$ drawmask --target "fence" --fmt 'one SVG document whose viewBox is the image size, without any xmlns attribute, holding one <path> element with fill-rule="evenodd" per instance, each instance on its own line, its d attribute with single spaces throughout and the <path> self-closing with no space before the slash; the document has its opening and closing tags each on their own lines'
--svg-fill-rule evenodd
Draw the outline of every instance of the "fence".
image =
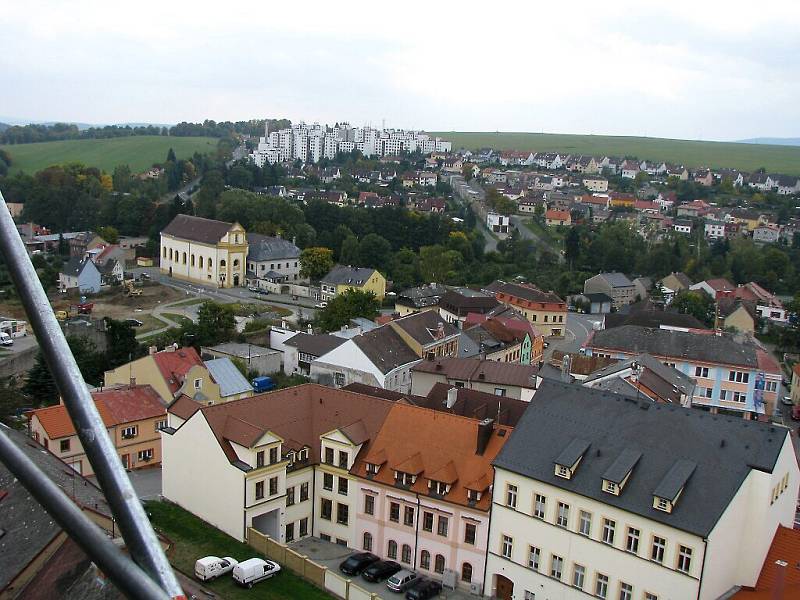
<svg viewBox="0 0 800 600">
<path fill-rule="evenodd" d="M 345 578 L 281 543 L 249 527 L 248 531 L 247 544 L 268 558 L 277 562 L 284 568 L 288 569 L 307 580 L 316 586 L 345 600 L 379 600 L 379 596 L 364 589 L 352 583 L 350 579 Z"/>
</svg>

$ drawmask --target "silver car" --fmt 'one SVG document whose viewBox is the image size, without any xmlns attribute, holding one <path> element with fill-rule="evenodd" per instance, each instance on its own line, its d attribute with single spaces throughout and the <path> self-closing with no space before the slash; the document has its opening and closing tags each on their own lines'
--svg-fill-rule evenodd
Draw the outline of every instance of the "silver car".
<svg viewBox="0 0 800 600">
<path fill-rule="evenodd" d="M 404 569 L 396 573 L 387 580 L 387 588 L 395 592 L 403 592 L 418 580 L 418 574 L 412 571 Z"/>
</svg>

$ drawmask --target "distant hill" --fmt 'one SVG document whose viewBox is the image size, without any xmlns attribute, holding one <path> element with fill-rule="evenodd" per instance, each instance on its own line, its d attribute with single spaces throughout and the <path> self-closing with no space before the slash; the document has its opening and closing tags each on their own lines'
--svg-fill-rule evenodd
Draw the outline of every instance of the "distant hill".
<svg viewBox="0 0 800 600">
<path fill-rule="evenodd" d="M 10 125 L 9 124 L 0 122 L 0 132 L 4 131 L 10 127 Z"/>
<path fill-rule="evenodd" d="M 757 144 L 777 145 L 794 146 L 800 146 L 800 138 L 752 138 L 750 139 L 740 140 L 736 143 Z"/>
</svg>

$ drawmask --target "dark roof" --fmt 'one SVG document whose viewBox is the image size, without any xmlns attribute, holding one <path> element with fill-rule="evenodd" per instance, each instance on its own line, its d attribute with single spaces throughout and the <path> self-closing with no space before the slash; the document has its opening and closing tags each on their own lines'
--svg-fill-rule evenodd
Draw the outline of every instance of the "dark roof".
<svg viewBox="0 0 800 600">
<path fill-rule="evenodd" d="M 413 366 L 412 371 L 424 372 L 443 375 L 449 379 L 481 381 L 530 388 L 534 388 L 538 368 L 534 366 L 470 358 L 442 358 L 435 360 L 425 360 Z"/>
<path fill-rule="evenodd" d="M 446 292 L 439 302 L 440 307 L 450 312 L 459 316 L 464 316 L 471 312 L 484 313 L 494 308 L 499 304 L 493 294 L 471 290 L 467 288 L 460 288 Z"/>
<path fill-rule="evenodd" d="M 324 283 L 338 285 L 347 285 L 362 286 L 374 273 L 376 269 L 370 268 L 345 266 L 341 265 L 335 265 L 328 274 L 323 277 L 321 281 Z"/>
<path fill-rule="evenodd" d="M 666 365 L 648 354 L 641 354 L 631 358 L 603 368 L 593 373 L 582 382 L 586 384 L 596 380 L 630 368 L 635 363 L 644 368 L 640 378 L 642 384 L 658 393 L 670 391 L 675 387 L 686 395 L 690 395 L 695 385 L 695 381 L 688 376 L 674 368 Z M 666 388 L 659 384 L 658 379 L 663 382 Z M 651 388 L 649 384 L 656 385 L 656 389 Z M 648 377 L 648 373 L 653 374 Z"/>
<path fill-rule="evenodd" d="M 613 349 L 636 354 L 646 353 L 656 357 L 667 357 L 682 360 L 718 363 L 756 368 L 758 364 L 756 349 L 752 343 L 746 343 L 727 333 L 701 333 L 641 327 L 630 325 L 623 326 L 594 332 L 586 344 L 593 348 Z"/>
<path fill-rule="evenodd" d="M 77 277 L 89 263 L 94 264 L 89 258 L 71 257 L 61 268 L 60 272 L 66 275 Z"/>
<path fill-rule="evenodd" d="M 545 292 L 530 284 L 524 284 L 508 283 L 497 280 L 487 286 L 485 289 L 496 294 L 501 293 L 533 302 L 560 303 L 565 302 L 558 295 L 552 292 Z"/>
<path fill-rule="evenodd" d="M 440 299 L 448 290 L 445 286 L 436 283 L 432 283 L 405 290 L 399 293 L 396 299 L 397 304 L 419 308 L 434 306 L 438 304 Z"/>
<path fill-rule="evenodd" d="M 396 401 L 411 399 L 413 404 L 417 404 L 417 400 L 424 400 L 424 397 L 411 395 L 396 391 L 386 389 L 381 387 L 368 385 L 363 383 L 353 382 L 341 388 L 341 389 L 371 396 L 382 398 L 387 400 Z"/>
<path fill-rule="evenodd" d="M 504 448 L 494 462 L 495 466 L 700 536 L 708 536 L 752 469 L 772 472 L 789 430 L 735 417 L 727 417 L 672 405 L 644 402 L 592 389 L 547 380 L 543 382 Z M 696 471 L 688 480 L 679 499 L 670 514 L 653 508 L 653 496 L 664 480 L 672 484 L 675 479 L 667 474 L 683 459 L 697 462 Z M 564 439 L 581 438 L 590 442 L 589 449 L 570 480 L 555 476 L 553 465 L 564 444 Z M 625 450 L 642 454 L 619 496 L 602 491 L 602 479 Z"/>
<path fill-rule="evenodd" d="M 586 297 L 592 304 L 597 302 L 602 303 L 609 303 L 614 300 L 605 293 L 585 293 L 581 295 Z"/>
<path fill-rule="evenodd" d="M 603 478 L 619 485 L 631 471 L 643 454 L 637 450 L 628 448 L 622 451 L 616 459 L 603 474 Z"/>
<path fill-rule="evenodd" d="M 447 322 L 435 311 L 428 310 L 420 312 L 402 317 L 389 322 L 387 326 L 398 328 L 402 330 L 417 342 L 423 346 L 430 344 L 437 341 L 438 329 L 441 324 L 442 330 L 443 338 L 458 334 L 458 330 L 451 324 Z"/>
<path fill-rule="evenodd" d="M 253 233 L 247 233 L 247 241 L 249 245 L 247 257 L 249 261 L 258 262 L 279 259 L 295 259 L 300 257 L 300 249 L 293 243 L 285 239 Z"/>
<path fill-rule="evenodd" d="M 588 440 L 581 438 L 573 438 L 566 447 L 565 446 L 553 462 L 558 465 L 562 465 L 570 467 L 573 465 L 583 456 L 591 444 Z"/>
<path fill-rule="evenodd" d="M 178 214 L 161 233 L 177 238 L 209 244 L 215 244 L 219 242 L 231 228 L 233 224 L 225 222 L 182 214 Z"/>
<path fill-rule="evenodd" d="M 351 338 L 354 343 L 381 372 L 385 374 L 400 366 L 416 361 L 420 359 L 410 348 L 396 331 L 389 324 Z"/>
<path fill-rule="evenodd" d="M 438 381 L 431 389 L 426 397 L 413 396 L 408 400 L 417 405 L 435 410 L 481 420 L 492 417 L 498 425 L 515 426 L 524 413 L 529 403 L 525 401 L 505 396 L 499 396 L 485 392 L 464 388 L 458 388 Z M 451 388 L 456 390 L 456 401 L 450 409 L 446 407 L 448 392 Z"/>
<path fill-rule="evenodd" d="M 327 334 L 318 334 L 298 333 L 285 341 L 284 344 L 289 346 L 296 347 L 299 351 L 309 355 L 319 357 L 336 348 L 348 340 Z"/>
<path fill-rule="evenodd" d="M 611 329 L 627 325 L 657 328 L 661 326 L 677 327 L 693 329 L 707 329 L 704 324 L 692 315 L 679 313 L 667 310 L 632 310 L 629 312 L 609 313 L 605 315 L 604 323 L 605 329 Z"/>
<path fill-rule="evenodd" d="M 591 278 L 598 277 L 606 281 L 612 288 L 625 287 L 630 287 L 634 285 L 629 278 L 622 273 L 616 272 L 610 273 L 601 273 Z"/>
</svg>

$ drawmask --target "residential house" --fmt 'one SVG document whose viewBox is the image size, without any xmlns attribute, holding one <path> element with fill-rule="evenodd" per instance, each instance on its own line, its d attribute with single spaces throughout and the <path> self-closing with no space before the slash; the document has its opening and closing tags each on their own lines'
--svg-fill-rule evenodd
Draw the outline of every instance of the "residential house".
<svg viewBox="0 0 800 600">
<path fill-rule="evenodd" d="M 619 327 L 591 332 L 585 346 L 585 352 L 590 355 L 598 354 L 624 360 L 643 353 L 649 354 L 695 379 L 697 387 L 691 404 L 717 414 L 738 415 L 748 419 L 773 414 L 781 381 L 781 369 L 769 353 L 745 337 L 717 331 L 661 329 L 624 325 Z"/>
<path fill-rule="evenodd" d="M 567 316 L 567 307 L 565 301 L 552 291 L 544 292 L 531 284 L 523 283 L 508 283 L 500 280 L 496 280 L 484 289 L 493 293 L 498 301 L 517 310 L 529 320 L 540 334 L 546 337 L 559 337 L 564 336 Z"/>
<path fill-rule="evenodd" d="M 623 273 L 601 273 L 586 280 L 584 284 L 584 294 L 603 293 L 611 298 L 613 307 L 617 309 L 637 301 L 637 292 L 636 287 Z"/>
<path fill-rule="evenodd" d="M 730 331 L 752 334 L 756 331 L 757 315 L 754 302 L 746 301 L 737 298 L 723 297 L 717 300 L 716 309 L 716 323 L 717 327 Z"/>
<path fill-rule="evenodd" d="M 526 198 L 519 201 L 517 207 L 517 211 L 521 214 L 535 214 L 539 206 L 543 213 L 546 209 L 546 202 L 540 198 Z"/>
<path fill-rule="evenodd" d="M 447 287 L 434 282 L 433 283 L 407 289 L 397 294 L 395 301 L 395 311 L 401 316 L 418 312 L 425 310 L 433 310 L 437 308 L 441 299 L 448 291 Z"/>
<path fill-rule="evenodd" d="M 694 218 L 703 217 L 709 213 L 712 207 L 707 203 L 698 199 L 684 204 L 677 207 L 677 216 L 690 217 Z"/>
<path fill-rule="evenodd" d="M 355 289 L 366 292 L 372 292 L 378 301 L 383 301 L 386 291 L 386 280 L 382 274 L 375 269 L 370 268 L 335 265 L 332 270 L 321 279 L 321 299 L 326 302 L 350 289 Z"/>
<path fill-rule="evenodd" d="M 443 383 L 460 388 L 466 388 L 527 401 L 531 400 L 536 392 L 538 368 L 536 366 L 476 359 L 477 358 L 442 358 L 435 360 L 425 360 L 415 364 L 412 370 L 412 380 L 411 393 L 415 395 L 427 395 L 435 384 Z"/>
<path fill-rule="evenodd" d="M 775 181 L 776 190 L 778 195 L 785 195 L 800 194 L 800 178 L 794 176 L 778 175 Z"/>
<path fill-rule="evenodd" d="M 653 283 L 651 277 L 636 277 L 632 282 L 635 288 L 635 298 L 639 298 L 641 300 L 648 298 L 653 287 Z"/>
<path fill-rule="evenodd" d="M 555 210 L 551 209 L 546 211 L 545 216 L 545 222 L 547 226 L 560 226 L 558 225 L 567 226 L 572 224 L 570 211 Z"/>
<path fill-rule="evenodd" d="M 703 323 L 692 315 L 676 312 L 654 303 L 649 298 L 645 300 L 632 304 L 622 311 L 604 315 L 601 329 L 610 329 L 627 325 L 634 325 L 643 327 L 658 328 L 707 329 Z"/>
<path fill-rule="evenodd" d="M 674 177 L 681 181 L 687 181 L 689 177 L 689 172 L 685 167 L 672 165 L 667 168 L 666 173 L 669 177 Z"/>
<path fill-rule="evenodd" d="M 281 238 L 252 233 L 247 233 L 246 237 L 248 245 L 247 260 L 247 278 L 249 286 L 264 287 L 263 283 L 296 283 L 301 281 L 299 260 L 300 256 L 300 249 L 291 241 Z"/>
<path fill-rule="evenodd" d="M 693 227 L 693 222 L 689 220 L 681 219 L 676 219 L 673 224 L 673 229 L 675 232 L 687 235 L 691 235 Z"/>
<path fill-rule="evenodd" d="M 714 182 L 713 173 L 708 169 L 702 169 L 694 172 L 693 181 L 705 187 L 711 187 Z"/>
<path fill-rule="evenodd" d="M 753 241 L 757 243 L 776 243 L 780 237 L 780 227 L 773 224 L 763 224 L 752 230 Z"/>
<path fill-rule="evenodd" d="M 747 295 L 752 297 L 756 304 L 756 310 L 759 317 L 776 322 L 784 323 L 788 322 L 788 312 L 779 298 L 754 282 L 749 282 L 743 286 L 739 286 L 734 294 L 738 297 L 743 297 L 744 290 L 747 290 Z"/>
<path fill-rule="evenodd" d="M 508 235 L 510 231 L 510 218 L 507 216 L 492 212 L 487 213 L 487 229 L 502 238 Z"/>
<path fill-rule="evenodd" d="M 224 288 L 239 287 L 245 285 L 245 266 L 249 247 L 245 230 L 239 223 L 230 223 L 181 214 L 175 217 L 161 233 L 161 252 L 160 271 L 168 276 L 195 283 Z"/>
<path fill-rule="evenodd" d="M 63 266 L 59 273 L 59 289 L 64 292 L 77 289 L 82 294 L 93 294 L 101 292 L 101 274 L 96 265 L 88 258 L 71 257 Z"/>
<path fill-rule="evenodd" d="M 515 426 L 521 417 L 529 403 L 519 399 L 483 392 L 476 390 L 451 386 L 445 383 L 436 383 L 425 397 L 411 396 L 409 402 L 414 405 L 438 411 L 475 419 L 482 420 L 489 418 L 493 419 L 497 425 Z"/>
<path fill-rule="evenodd" d="M 529 320 L 517 310 L 504 305 L 483 314 L 477 313 L 470 313 L 464 323 L 465 330 L 488 323 L 488 327 L 483 328 L 486 333 L 502 342 L 502 337 L 506 338 L 508 344 L 512 339 L 520 341 L 520 351 L 518 362 L 525 365 L 531 364 L 536 365 L 541 363 L 544 351 L 544 338 L 533 326 Z M 460 357 L 468 357 L 464 353 L 460 352 Z M 496 329 L 496 335 L 491 332 Z"/>
<path fill-rule="evenodd" d="M 463 160 L 458 156 L 445 159 L 442 166 L 442 170 L 445 171 L 459 174 L 463 171 L 464 164 Z"/>
<path fill-rule="evenodd" d="M 653 600 L 671 598 L 718 599 L 739 586 L 754 586 L 777 528 L 793 526 L 798 485 L 798 467 L 788 432 L 766 424 L 712 418 L 696 410 L 633 399 L 580 386 L 545 381 L 493 464 L 495 468 L 492 514 L 484 593 L 500 600 L 528 597 L 577 599 L 587 597 Z M 665 451 L 663 440 L 682 440 Z"/>
<path fill-rule="evenodd" d="M 457 287 L 446 292 L 441 298 L 438 305 L 439 315 L 447 322 L 461 329 L 467 316 L 472 313 L 483 314 L 491 311 L 499 305 L 493 294 L 478 290 L 474 290 L 463 287 Z"/>
<path fill-rule="evenodd" d="M 604 293 L 590 293 L 586 294 L 576 294 L 569 298 L 572 307 L 579 307 L 583 305 L 582 309 L 591 314 L 603 314 L 611 312 L 613 301 L 611 297 Z"/>
<path fill-rule="evenodd" d="M 640 400 L 649 400 L 655 402 L 670 403 L 687 407 L 691 405 L 696 385 L 693 379 L 647 354 L 642 354 L 637 356 L 602 368 L 592 373 L 580 383 L 585 387 L 601 390 Z"/>
<path fill-rule="evenodd" d="M 500 321 L 490 318 L 465 329 L 461 337 L 460 351 L 459 356 L 465 358 L 477 357 L 484 360 L 525 364 L 530 364 L 532 340 L 530 334 L 526 332 L 509 328 Z M 472 340 L 469 353 L 462 352 L 466 342 L 465 338 Z"/>
<path fill-rule="evenodd" d="M 633 194 L 613 192 L 609 192 L 609 208 L 622 208 L 631 209 L 635 208 L 636 198 Z"/>
<path fill-rule="evenodd" d="M 123 465 L 127 469 L 136 469 L 160 464 L 161 459 L 160 429 L 166 425 L 166 404 L 150 385 L 131 385 L 92 393 L 92 398 Z M 33 410 L 28 414 L 30 437 L 81 475 L 90 475 L 94 473 L 67 409 L 62 403 L 54 406 Z"/>
<path fill-rule="evenodd" d="M 724 278 L 712 278 L 714 279 L 705 280 L 690 286 L 688 290 L 695 291 L 703 291 L 710 297 L 715 300 L 721 295 L 728 294 L 734 292 L 736 288 L 731 282 Z"/>
<path fill-rule="evenodd" d="M 421 171 L 416 171 L 416 184 L 422 187 L 432 187 L 436 186 L 437 180 L 437 175 L 436 173 Z"/>
<path fill-rule="evenodd" d="M 588 177 L 584 177 L 582 181 L 584 187 L 590 192 L 597 192 L 604 193 L 608 191 L 608 180 L 602 177 L 594 176 L 590 176 Z"/>
<path fill-rule="evenodd" d="M 726 238 L 726 222 L 715 220 L 711 220 L 706 220 L 704 224 L 704 234 L 706 238 L 714 240 Z"/>
<path fill-rule="evenodd" d="M 210 347 L 201 348 L 203 358 L 226 358 L 240 360 L 244 363 L 248 371 L 254 371 L 260 375 L 270 375 L 281 371 L 282 352 L 266 347 L 248 343 L 229 342 Z"/>
<path fill-rule="evenodd" d="M 290 375 L 297 374 L 309 377 L 311 373 L 311 364 L 321 356 L 340 346 L 345 343 L 346 339 L 328 334 L 317 334 L 300 332 L 284 341 L 283 368 L 285 374 Z"/>
<path fill-rule="evenodd" d="M 621 174 L 622 178 L 635 179 L 637 175 L 640 171 L 640 165 L 636 161 L 630 160 L 625 160 L 621 166 Z"/>
<path fill-rule="evenodd" d="M 658 283 L 667 305 L 675 295 L 681 291 L 689 289 L 692 284 L 691 280 L 683 272 L 673 272 L 661 279 Z"/>
</svg>

